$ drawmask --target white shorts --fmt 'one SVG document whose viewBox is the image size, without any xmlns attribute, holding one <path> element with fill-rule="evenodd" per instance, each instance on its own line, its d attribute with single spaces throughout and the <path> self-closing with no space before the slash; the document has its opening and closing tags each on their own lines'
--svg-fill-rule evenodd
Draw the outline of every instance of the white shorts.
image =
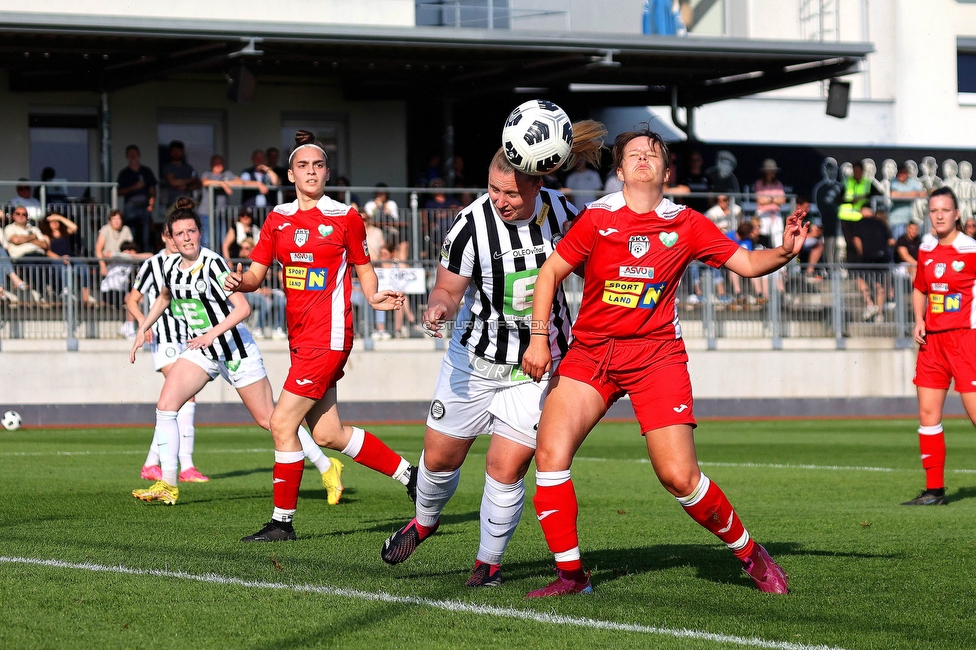
<svg viewBox="0 0 976 650">
<path fill-rule="evenodd" d="M 262 357 L 257 345 L 251 340 L 246 340 L 244 348 L 248 356 L 240 360 L 213 360 L 206 357 L 202 350 L 186 348 L 179 356 L 180 359 L 185 359 L 204 369 L 211 379 L 221 376 L 234 388 L 239 389 L 259 381 L 267 376 Z"/>
<path fill-rule="evenodd" d="M 150 346 L 152 356 L 155 369 L 158 373 L 163 368 L 172 364 L 176 361 L 185 348 L 185 344 L 172 342 L 160 343 L 155 337 Z"/>
<path fill-rule="evenodd" d="M 472 354 L 452 341 L 443 360 L 427 419 L 427 426 L 448 436 L 460 439 L 471 439 L 483 434 L 496 434 L 532 449 L 536 448 L 536 435 L 549 378 L 549 373 L 538 383 L 534 382 L 515 365 L 493 364 Z"/>
</svg>

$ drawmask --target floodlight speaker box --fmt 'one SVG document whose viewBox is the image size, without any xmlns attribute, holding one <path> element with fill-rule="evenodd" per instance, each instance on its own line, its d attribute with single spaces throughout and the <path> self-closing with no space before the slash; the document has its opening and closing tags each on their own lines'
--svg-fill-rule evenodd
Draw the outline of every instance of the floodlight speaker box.
<svg viewBox="0 0 976 650">
<path fill-rule="evenodd" d="M 249 70 L 245 64 L 241 63 L 230 70 L 228 74 L 229 80 L 229 84 L 227 92 L 227 98 L 237 103 L 249 103 L 254 99 L 257 81 L 255 75 Z"/>
<path fill-rule="evenodd" d="M 850 83 L 836 80 L 831 80 L 829 84 L 826 108 L 826 114 L 832 116 L 839 118 L 846 118 L 848 114 L 850 99 Z"/>
</svg>

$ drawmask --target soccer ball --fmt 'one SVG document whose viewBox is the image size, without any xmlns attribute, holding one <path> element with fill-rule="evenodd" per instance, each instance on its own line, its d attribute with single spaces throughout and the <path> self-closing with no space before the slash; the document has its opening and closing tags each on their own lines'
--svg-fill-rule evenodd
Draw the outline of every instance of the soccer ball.
<svg viewBox="0 0 976 650">
<path fill-rule="evenodd" d="M 22 422 L 22 418 L 20 414 L 14 411 L 6 411 L 0 421 L 2 424 L 3 428 L 9 431 L 14 431 L 19 429 Z"/>
<path fill-rule="evenodd" d="M 508 161 L 519 170 L 529 175 L 544 175 L 558 168 L 569 156 L 573 141 L 573 126 L 568 116 L 558 105 L 546 100 L 530 100 L 520 105 L 512 111 L 506 120 L 502 135 L 503 148 Z"/>
</svg>

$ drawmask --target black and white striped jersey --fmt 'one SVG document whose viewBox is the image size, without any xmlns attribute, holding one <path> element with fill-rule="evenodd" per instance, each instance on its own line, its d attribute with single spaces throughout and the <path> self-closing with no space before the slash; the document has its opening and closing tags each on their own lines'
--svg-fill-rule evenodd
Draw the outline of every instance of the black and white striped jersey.
<svg viewBox="0 0 976 650">
<path fill-rule="evenodd" d="M 471 279 L 455 322 L 453 339 L 491 363 L 518 364 L 530 341 L 533 291 L 538 272 L 561 238 L 564 223 L 575 216 L 577 210 L 558 192 L 542 188 L 531 219 L 508 223 L 499 217 L 488 195 L 484 195 L 459 213 L 442 246 L 440 263 L 446 270 Z M 556 292 L 550 324 L 550 340 L 553 359 L 561 358 L 568 349 L 571 338 L 571 317 L 564 291 L 560 286 Z"/>
<path fill-rule="evenodd" d="M 223 258 L 207 248 L 202 248 L 199 257 L 190 269 L 180 269 L 182 257 L 179 253 L 167 256 L 163 264 L 163 274 L 165 285 L 172 294 L 171 309 L 174 315 L 186 323 L 190 339 L 205 333 L 224 320 L 234 310 L 222 285 L 229 270 Z M 247 357 L 244 344 L 252 338 L 243 322 L 216 338 L 211 346 L 202 350 L 206 357 L 215 360 L 237 360 Z"/>
<path fill-rule="evenodd" d="M 145 298 L 147 311 L 153 305 L 159 294 L 160 288 L 164 285 L 163 274 L 163 264 L 168 254 L 164 249 L 143 262 L 137 274 L 133 288 L 141 293 Z M 189 337 L 186 322 L 174 317 L 170 308 L 167 308 L 151 328 L 156 341 L 160 343 L 174 343 L 185 344 Z"/>
</svg>

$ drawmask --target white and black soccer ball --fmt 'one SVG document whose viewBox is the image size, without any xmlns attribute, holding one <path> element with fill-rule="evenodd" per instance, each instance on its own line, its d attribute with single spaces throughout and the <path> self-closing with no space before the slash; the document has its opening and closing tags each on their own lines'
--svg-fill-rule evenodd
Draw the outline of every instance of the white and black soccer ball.
<svg viewBox="0 0 976 650">
<path fill-rule="evenodd" d="M 573 142 L 573 129 L 571 121 L 566 112 L 554 103 L 546 100 L 530 100 L 520 105 L 512 111 L 506 120 L 502 135 L 502 143 L 507 159 L 513 166 L 527 174 L 534 175 L 543 175 L 551 172 L 557 168 L 568 158 Z"/>
<path fill-rule="evenodd" d="M 18 412 L 10 410 L 5 412 L 0 422 L 5 430 L 14 431 L 20 429 L 22 422 L 22 417 Z"/>
</svg>

